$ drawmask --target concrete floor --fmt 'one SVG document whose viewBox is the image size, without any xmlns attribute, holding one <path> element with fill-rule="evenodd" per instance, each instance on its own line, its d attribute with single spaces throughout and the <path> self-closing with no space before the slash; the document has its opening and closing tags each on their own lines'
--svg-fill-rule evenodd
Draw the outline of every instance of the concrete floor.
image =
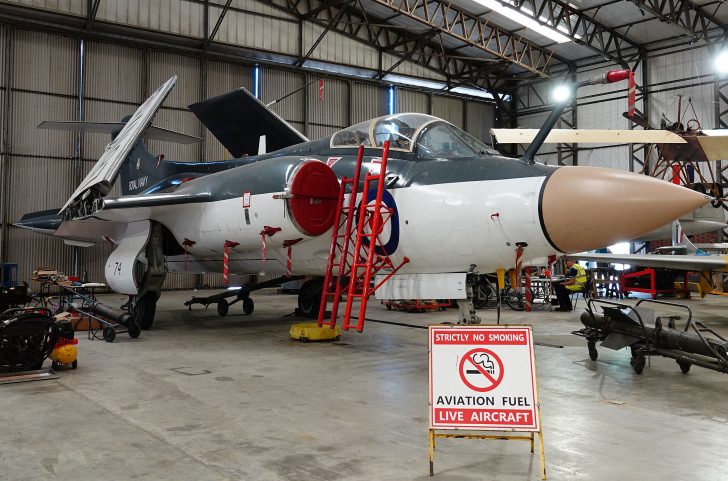
<svg viewBox="0 0 728 481">
<path fill-rule="evenodd" d="M 214 308 L 189 312 L 181 304 L 191 293 L 164 293 L 154 328 L 135 341 L 121 334 L 113 344 L 81 339 L 78 370 L 60 372 L 60 379 L 0 386 L 0 480 L 294 480 L 429 480 L 427 456 L 427 330 L 369 322 L 362 334 L 346 333 L 340 343 L 300 343 L 289 339 L 288 328 L 297 318 L 283 316 L 293 311 L 296 296 L 257 293 L 255 314 L 243 317 L 237 304 L 226 319 L 218 318 Z M 728 480 L 725 442 L 728 431 L 728 377 L 696 367 L 685 376 L 672 359 L 654 358 L 641 377 L 633 374 L 627 352 L 601 349 L 598 362 L 589 361 L 584 341 L 568 333 L 579 326 L 577 313 L 518 313 L 505 309 L 502 321 L 533 324 L 537 342 L 560 345 L 564 348 L 536 346 L 548 473 L 551 480 Z M 527 442 L 439 440 L 435 466 L 436 480 L 539 480 L 539 458 L 529 454 Z M 714 298 L 688 301 L 698 317 L 728 333 L 728 299 Z M 389 312 L 374 303 L 368 317 L 421 325 L 454 319 L 453 312 L 418 314 Z M 486 322 L 494 320 L 494 311 L 480 311 Z M 110 305 L 120 305 L 122 297 L 108 296 Z"/>
</svg>

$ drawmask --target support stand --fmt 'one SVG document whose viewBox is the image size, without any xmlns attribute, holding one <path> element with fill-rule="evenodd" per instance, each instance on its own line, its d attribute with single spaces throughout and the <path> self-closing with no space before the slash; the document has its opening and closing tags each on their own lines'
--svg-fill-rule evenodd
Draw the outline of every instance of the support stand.
<svg viewBox="0 0 728 481">
<path fill-rule="evenodd" d="M 499 440 L 530 441 L 530 453 L 534 455 L 535 447 L 535 438 L 538 437 L 540 465 L 541 467 L 541 479 L 546 480 L 545 454 L 543 440 L 543 429 L 541 421 L 540 402 L 537 409 L 538 414 L 540 430 L 535 432 L 531 432 L 530 435 L 518 435 L 504 434 L 500 435 L 492 434 L 488 435 L 480 434 L 465 434 L 443 433 L 439 432 L 435 429 L 429 429 L 429 475 L 434 477 L 434 457 L 436 446 L 435 438 L 464 439 Z"/>
</svg>

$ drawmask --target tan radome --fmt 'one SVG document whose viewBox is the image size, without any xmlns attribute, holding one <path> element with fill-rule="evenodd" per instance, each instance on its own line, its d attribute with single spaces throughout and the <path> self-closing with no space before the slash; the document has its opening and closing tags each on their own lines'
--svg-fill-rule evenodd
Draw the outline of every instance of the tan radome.
<svg viewBox="0 0 728 481">
<path fill-rule="evenodd" d="M 611 169 L 585 166 L 567 167 L 558 168 L 547 180 L 542 199 L 542 218 L 546 232 L 555 247 L 565 253 L 581 252 L 608 246 L 621 241 L 627 241 L 658 228 L 711 201 L 710 197 L 687 188 L 648 176 Z"/>
</svg>

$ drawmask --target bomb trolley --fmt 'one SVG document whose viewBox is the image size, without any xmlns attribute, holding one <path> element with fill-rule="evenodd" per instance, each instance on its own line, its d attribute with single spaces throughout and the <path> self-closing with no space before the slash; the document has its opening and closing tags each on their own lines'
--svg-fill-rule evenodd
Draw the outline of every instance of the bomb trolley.
<svg viewBox="0 0 728 481">
<path fill-rule="evenodd" d="M 71 287 L 59 285 L 62 291 L 62 303 L 70 310 L 97 321 L 103 328 L 95 330 L 89 321 L 88 339 L 103 339 L 108 342 L 113 342 L 118 333 L 127 333 L 133 340 L 141 335 L 141 328 L 130 311 L 120 313 L 98 302 L 93 293 L 87 294 Z M 101 336 L 97 335 L 99 330 L 103 331 Z"/>
<path fill-rule="evenodd" d="M 616 350 L 630 347 L 632 357 L 630 363 L 636 374 L 642 374 L 648 356 L 657 355 L 675 359 L 682 372 L 687 374 L 693 364 L 702 367 L 724 373 L 728 373 L 728 339 L 720 335 L 700 321 L 694 320 L 690 308 L 679 304 L 659 300 L 641 299 L 634 306 L 603 300 L 589 299 L 586 310 L 580 319 L 585 328 L 571 333 L 586 338 L 590 358 L 595 361 L 599 357 L 595 342 L 601 342 L 601 346 Z M 676 326 L 676 321 L 682 320 L 680 315 L 673 315 L 654 318 L 654 310 L 639 309 L 643 303 L 654 304 L 687 310 L 687 320 L 682 330 Z M 602 313 L 597 313 L 596 304 L 600 304 Z"/>
</svg>

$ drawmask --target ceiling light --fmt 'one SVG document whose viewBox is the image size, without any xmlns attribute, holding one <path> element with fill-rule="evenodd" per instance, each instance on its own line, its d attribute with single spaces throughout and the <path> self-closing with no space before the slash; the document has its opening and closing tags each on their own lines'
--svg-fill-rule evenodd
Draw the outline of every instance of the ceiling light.
<svg viewBox="0 0 728 481">
<path fill-rule="evenodd" d="M 502 15 L 558 43 L 565 43 L 571 41 L 571 38 L 559 32 L 558 29 L 566 30 L 563 26 L 557 27 L 550 27 L 542 24 L 518 10 L 522 10 L 531 14 L 534 13 L 522 7 L 519 9 L 514 7 L 508 6 L 497 0 L 474 0 L 478 3 L 493 11 Z M 540 20 L 548 22 L 543 16 Z"/>
<path fill-rule="evenodd" d="M 717 73 L 722 74 L 728 74 L 728 50 L 724 50 L 719 52 L 715 59 L 715 69 Z"/>
<path fill-rule="evenodd" d="M 387 74 L 381 79 L 385 82 L 404 85 L 419 87 L 436 90 L 442 90 L 447 86 L 444 83 L 435 81 L 393 74 Z"/>
<path fill-rule="evenodd" d="M 560 103 L 564 102 L 571 98 L 572 94 L 572 88 L 566 85 L 561 84 L 555 87 L 552 92 L 552 97 L 555 102 Z"/>
</svg>

